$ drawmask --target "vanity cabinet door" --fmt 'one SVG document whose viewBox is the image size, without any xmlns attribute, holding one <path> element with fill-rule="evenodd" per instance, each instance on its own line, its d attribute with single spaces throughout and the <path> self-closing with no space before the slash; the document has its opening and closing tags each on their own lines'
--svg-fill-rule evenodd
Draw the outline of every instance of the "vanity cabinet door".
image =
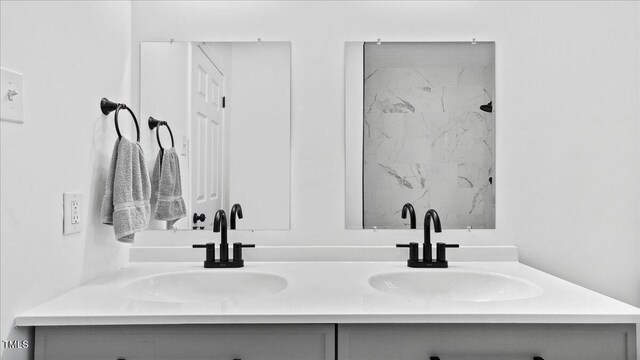
<svg viewBox="0 0 640 360">
<path fill-rule="evenodd" d="M 335 344 L 334 325 L 172 325 L 170 326 L 105 326 L 73 327 L 45 327 L 36 329 L 35 360 L 214 360 L 335 360 Z"/>
<path fill-rule="evenodd" d="M 46 334 L 36 328 L 35 350 L 34 359 L 39 360 L 144 360 L 154 359 L 153 342 L 142 338 L 137 338 L 128 334 L 107 333 L 99 331 L 94 331 L 90 328 L 80 332 L 75 329 L 64 329 L 64 331 L 46 330 Z"/>
<path fill-rule="evenodd" d="M 533 360 L 536 355 L 546 360 L 636 360 L 635 327 L 631 325 L 602 325 L 490 324 L 435 324 L 429 325 L 399 324 L 397 325 L 339 325 L 338 330 L 338 359 L 346 360 L 428 360 L 430 356 L 438 356 L 440 360 Z"/>
</svg>

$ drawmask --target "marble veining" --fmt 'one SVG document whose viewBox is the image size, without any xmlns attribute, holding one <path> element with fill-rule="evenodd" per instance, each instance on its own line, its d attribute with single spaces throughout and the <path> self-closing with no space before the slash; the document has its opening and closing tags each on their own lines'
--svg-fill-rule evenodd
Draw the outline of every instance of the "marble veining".
<svg viewBox="0 0 640 360">
<path fill-rule="evenodd" d="M 365 45 L 363 180 L 364 228 L 405 228 L 409 222 L 400 218 L 399 213 L 404 203 L 412 202 L 420 218 L 430 207 L 438 210 L 444 228 L 495 228 L 495 113 L 481 111 L 479 106 L 495 100 L 493 44 L 476 47 L 465 44 L 457 51 L 450 42 L 442 46 L 432 44 L 408 44 L 404 46 L 427 46 L 436 59 L 419 59 L 408 66 L 405 60 L 393 61 L 403 49 L 396 44 L 392 50 L 396 53 L 381 60 L 371 57 L 384 55 L 384 49 L 375 44 Z M 480 56 L 474 56 L 474 52 L 481 52 Z"/>
</svg>

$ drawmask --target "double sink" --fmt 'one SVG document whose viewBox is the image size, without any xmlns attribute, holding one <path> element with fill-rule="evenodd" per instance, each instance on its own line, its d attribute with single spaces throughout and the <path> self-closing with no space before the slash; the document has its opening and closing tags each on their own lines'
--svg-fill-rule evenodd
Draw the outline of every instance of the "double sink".
<svg viewBox="0 0 640 360">
<path fill-rule="evenodd" d="M 525 279 L 503 274 L 478 271 L 465 271 L 450 269 L 432 269 L 427 271 L 419 270 L 383 273 L 369 276 L 368 285 L 379 292 L 399 296 L 428 300 L 475 302 L 509 301 L 533 298 L 543 294 L 543 288 Z M 257 298 L 280 292 L 287 288 L 288 282 L 285 277 L 268 273 L 240 270 L 220 270 L 212 271 L 195 270 L 152 275 L 130 282 L 123 290 L 127 297 L 135 300 L 165 302 L 204 302 L 228 299 L 239 300 Z"/>
<path fill-rule="evenodd" d="M 492 302 L 518 300 L 537 297 L 543 294 L 543 290 L 540 286 L 521 278 L 493 272 L 449 270 L 446 258 L 446 248 L 458 247 L 458 244 L 437 243 L 436 261 L 433 260 L 430 236 L 430 225 L 433 220 L 435 232 L 442 232 L 439 216 L 435 210 L 431 209 L 425 214 L 423 256 L 419 258 L 419 244 L 415 242 L 396 246 L 410 249 L 407 265 L 410 268 L 430 268 L 430 270 L 413 270 L 375 274 L 368 277 L 368 285 L 379 292 L 414 299 L 472 302 Z M 242 256 L 242 248 L 255 246 L 233 243 L 233 260 L 229 259 L 227 238 L 226 215 L 223 209 L 216 213 L 214 224 L 214 232 L 221 232 L 220 259 L 215 259 L 215 243 L 195 244 L 193 248 L 206 248 L 205 268 L 227 268 L 215 271 L 205 270 L 167 273 L 153 275 L 133 281 L 124 288 L 124 294 L 133 300 L 167 302 L 180 302 L 184 303 L 229 300 L 240 300 L 258 298 L 283 291 L 290 284 L 285 277 L 264 272 L 246 271 L 235 271 L 227 269 L 244 267 Z M 242 207 L 238 204 L 234 204 L 231 214 L 231 228 L 235 229 L 236 212 L 242 219 Z M 403 219 L 407 209 L 411 215 L 411 228 L 415 229 L 415 213 L 411 204 L 406 204 L 403 208 Z M 330 293 L 333 288 L 327 287 L 323 293 Z"/>
<path fill-rule="evenodd" d="M 471 302 L 490 302 L 520 300 L 537 297 L 543 294 L 543 290 L 540 286 L 521 278 L 499 273 L 483 271 L 465 271 L 448 269 L 448 262 L 446 258 L 446 248 L 458 247 L 458 244 L 436 243 L 436 260 L 433 260 L 430 233 L 430 225 L 433 220 L 435 233 L 442 231 L 440 220 L 436 211 L 431 209 L 425 214 L 423 256 L 419 259 L 419 245 L 416 241 L 408 244 L 398 244 L 397 247 L 409 248 L 408 270 L 388 272 L 369 275 L 367 280 L 351 281 L 356 288 L 366 281 L 371 288 L 382 293 L 414 299 Z M 240 300 L 258 298 L 283 291 L 288 287 L 289 283 L 286 277 L 265 272 L 227 269 L 244 267 L 241 248 L 254 246 L 234 242 L 233 251 L 233 260 L 229 259 L 227 238 L 226 217 L 224 210 L 219 210 L 216 214 L 214 222 L 214 232 L 221 232 L 220 258 L 216 260 L 214 243 L 192 245 L 198 248 L 206 248 L 205 268 L 228 268 L 214 271 L 209 270 L 187 271 L 152 275 L 132 282 L 124 288 L 124 294 L 132 299 L 144 301 L 173 302 L 201 302 L 225 300 Z M 310 274 L 317 285 L 313 290 L 319 297 L 334 292 L 339 295 L 346 282 L 341 283 L 335 278 L 327 278 L 320 282 L 321 273 Z M 235 203 L 231 213 L 231 228 L 234 229 L 236 213 L 242 218 L 242 207 Z M 415 213 L 411 204 L 406 204 L 403 208 L 403 218 L 408 210 L 411 215 L 411 228 L 415 229 Z"/>
</svg>

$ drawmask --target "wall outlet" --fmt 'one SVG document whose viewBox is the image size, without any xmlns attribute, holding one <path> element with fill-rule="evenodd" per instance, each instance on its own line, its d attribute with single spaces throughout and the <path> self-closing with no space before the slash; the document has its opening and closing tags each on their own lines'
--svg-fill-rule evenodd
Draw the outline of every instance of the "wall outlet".
<svg viewBox="0 0 640 360">
<path fill-rule="evenodd" d="M 63 193 L 63 234 L 68 234 L 77 233 L 82 230 L 82 194 L 79 192 L 70 192 L 66 193 Z"/>
</svg>

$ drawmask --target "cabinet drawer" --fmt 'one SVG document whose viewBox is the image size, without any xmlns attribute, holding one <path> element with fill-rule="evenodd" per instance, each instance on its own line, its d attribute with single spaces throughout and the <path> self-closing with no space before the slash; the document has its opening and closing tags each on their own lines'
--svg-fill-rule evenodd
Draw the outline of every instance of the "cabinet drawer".
<svg viewBox="0 0 640 360">
<path fill-rule="evenodd" d="M 334 360 L 335 348 L 334 325 L 211 325 L 209 326 L 106 326 L 84 327 L 48 327 L 36 329 L 35 360 L 115 360 L 119 359 L 134 360 L 210 360 L 214 359 L 227 360 L 239 359 L 246 360 L 286 360 L 290 359 L 321 360 Z"/>
<path fill-rule="evenodd" d="M 426 325 L 398 324 L 396 325 L 339 325 L 338 330 L 338 359 L 344 360 L 427 360 L 431 356 L 437 356 L 442 360 L 532 360 L 536 355 L 548 360 L 635 360 L 635 325 L 614 325 L 496 324 L 432 324 Z"/>
</svg>

